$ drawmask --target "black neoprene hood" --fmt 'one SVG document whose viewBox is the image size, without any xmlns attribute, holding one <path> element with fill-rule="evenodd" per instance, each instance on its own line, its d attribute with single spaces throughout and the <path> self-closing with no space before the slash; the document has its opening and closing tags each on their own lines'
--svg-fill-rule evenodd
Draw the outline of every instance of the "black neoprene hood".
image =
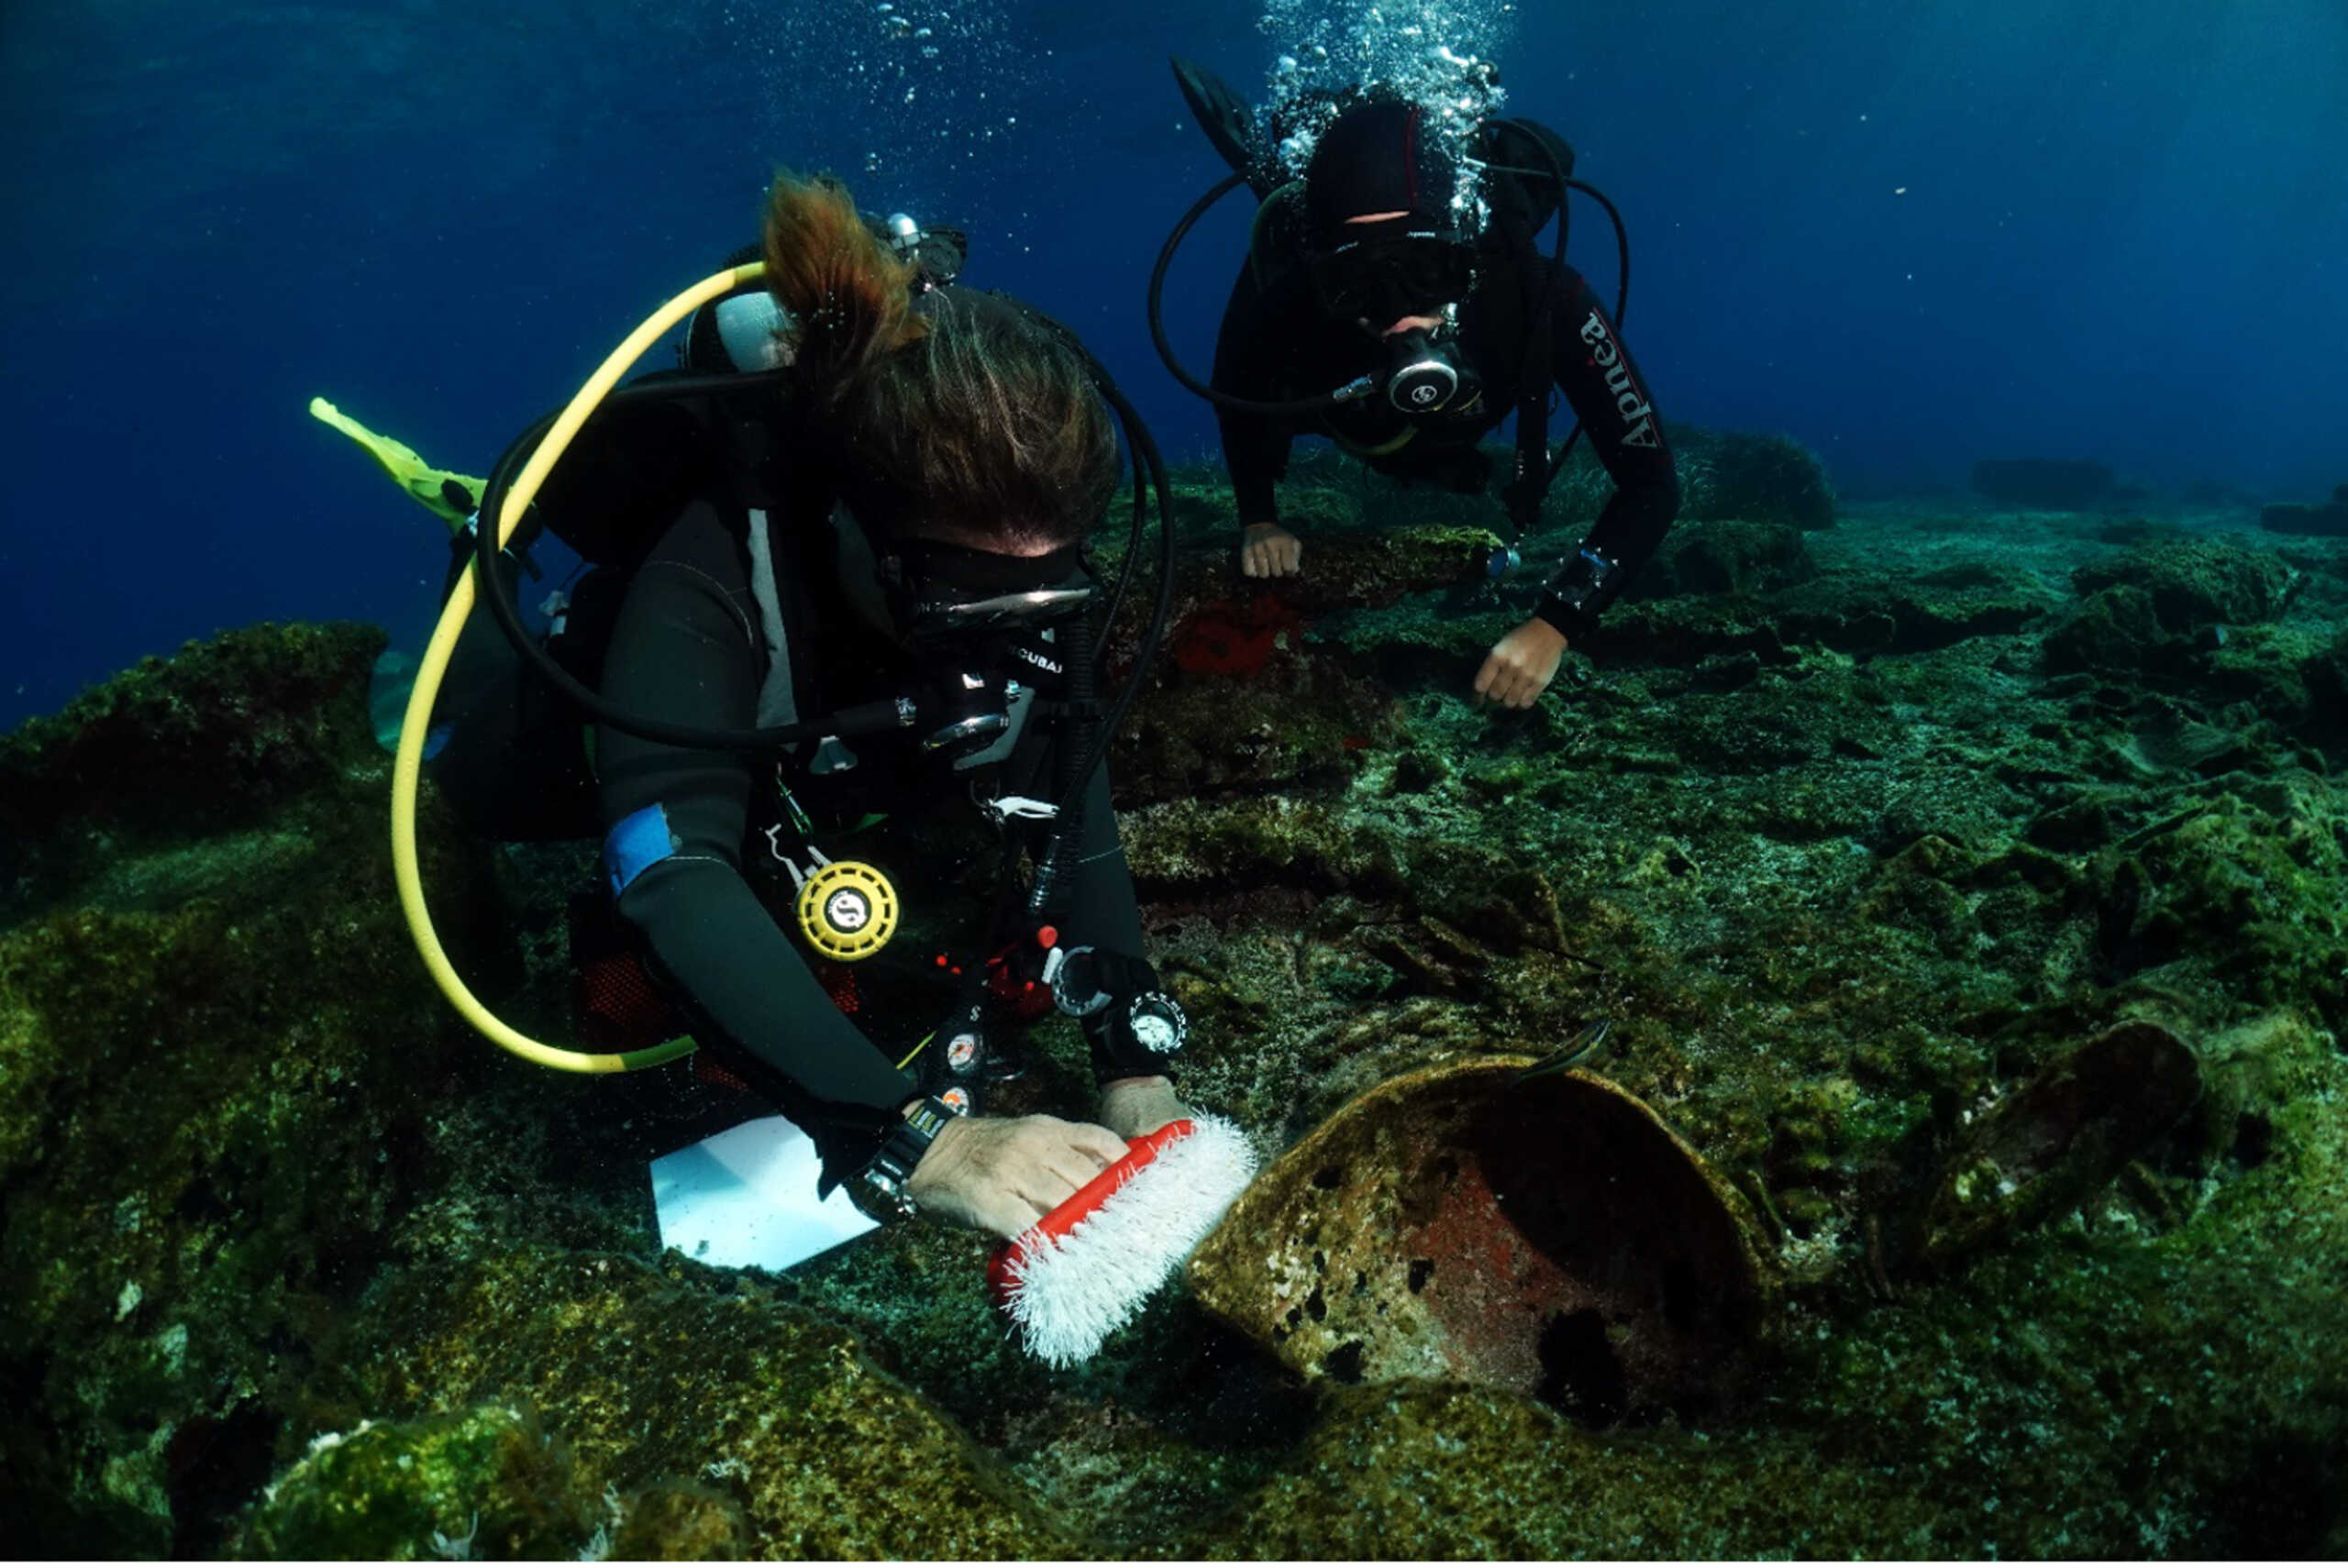
<svg viewBox="0 0 2348 1568">
<path fill-rule="evenodd" d="M 1342 113 L 1320 137 L 1304 171 L 1305 211 L 1314 245 L 1326 249 L 1346 238 L 1346 219 L 1397 211 L 1424 221 L 1428 226 L 1448 234 L 1453 226 L 1457 169 L 1418 104 L 1397 101 L 1360 104 Z"/>
</svg>

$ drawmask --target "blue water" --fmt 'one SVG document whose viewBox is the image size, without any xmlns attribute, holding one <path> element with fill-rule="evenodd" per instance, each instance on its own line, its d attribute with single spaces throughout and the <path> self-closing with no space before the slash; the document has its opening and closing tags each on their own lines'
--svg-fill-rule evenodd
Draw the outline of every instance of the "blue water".
<svg viewBox="0 0 2348 1568">
<path fill-rule="evenodd" d="M 1366 6 L 1264 1 L 1171 6 L 1042 0 L 797 3 L 226 5 L 13 0 L 0 11 L 0 134 L 11 242 L 0 285 L 11 372 L 1 385 L 0 726 L 59 706 L 87 682 L 190 636 L 265 618 L 363 617 L 415 641 L 432 612 L 439 526 L 304 410 L 315 392 L 453 469 L 481 472 L 515 427 L 559 401 L 640 315 L 754 235 L 759 195 L 775 165 L 839 171 L 870 210 L 907 209 L 973 232 L 972 282 L 1021 293 L 1082 330 L 1179 458 L 1212 453 L 1212 424 L 1158 367 L 1143 326 L 1142 288 L 1166 227 L 1222 169 L 1185 116 L 1164 62 L 1182 51 L 1254 95 L 1309 22 L 1358 32 Z M 1981 456 L 2091 456 L 2154 488 L 2212 479 L 2271 499 L 2318 499 L 2348 476 L 2348 190 L 2340 174 L 2348 15 L 2337 0 L 1888 0 L 1503 6 L 1490 0 L 1468 17 L 1504 68 L 1510 110 L 1560 127 L 1631 224 L 1635 277 L 1627 335 L 1670 418 L 1789 432 L 1821 450 L 1846 491 L 1955 489 Z M 1245 218 L 1235 201 L 1203 225 L 1177 269 L 1168 327 L 1203 364 Z M 1602 223 L 1584 213 L 1573 256 L 1611 289 Z"/>
</svg>

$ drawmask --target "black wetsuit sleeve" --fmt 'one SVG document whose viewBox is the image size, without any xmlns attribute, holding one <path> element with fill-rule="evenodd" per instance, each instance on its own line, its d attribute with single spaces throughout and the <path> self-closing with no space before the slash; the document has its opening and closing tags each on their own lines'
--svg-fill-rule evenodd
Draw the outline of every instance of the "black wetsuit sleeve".
<svg viewBox="0 0 2348 1568">
<path fill-rule="evenodd" d="M 1222 319 L 1211 381 L 1215 390 L 1251 400 L 1279 401 L 1288 395 L 1282 383 L 1280 354 L 1284 338 L 1251 264 L 1243 263 Z M 1222 445 L 1241 525 L 1279 521 L 1274 485 L 1285 473 L 1295 433 L 1294 425 L 1277 417 L 1216 406 Z"/>
<path fill-rule="evenodd" d="M 1554 377 L 1616 488 L 1582 547 L 1615 564 L 1593 592 L 1568 586 L 1591 569 L 1576 554 L 1545 589 L 1536 613 L 1570 637 L 1581 635 L 1656 550 L 1679 509 L 1680 491 L 1675 462 L 1647 386 L 1595 293 L 1578 272 L 1567 268 L 1549 303 Z"/>
<path fill-rule="evenodd" d="M 682 996 L 698 1039 L 778 1104 L 816 1141 L 830 1179 L 852 1174 L 869 1160 L 890 1120 L 919 1089 L 839 1011 L 748 884 L 740 865 L 754 793 L 754 762 L 740 756 L 661 745 L 600 724 L 595 734 L 600 809 L 606 830 L 638 813 L 657 810 L 666 820 L 670 853 L 638 870 L 618 896 L 618 912 L 642 934 L 654 965 Z M 632 582 L 605 660 L 603 693 L 624 707 L 686 724 L 754 728 L 764 654 L 741 547 L 713 508 L 697 502 L 669 531 Z"/>
</svg>

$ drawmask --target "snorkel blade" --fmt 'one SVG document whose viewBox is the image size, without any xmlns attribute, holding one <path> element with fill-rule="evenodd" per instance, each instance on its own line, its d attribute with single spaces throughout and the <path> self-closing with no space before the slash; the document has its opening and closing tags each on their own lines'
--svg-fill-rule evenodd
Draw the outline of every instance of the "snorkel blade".
<svg viewBox="0 0 2348 1568">
<path fill-rule="evenodd" d="M 1244 177 L 1259 200 L 1268 195 L 1276 183 L 1270 162 L 1259 145 L 1251 145 L 1255 127 L 1253 113 L 1232 88 L 1206 68 L 1177 55 L 1168 58 L 1180 90 L 1195 119 L 1226 165 Z"/>
</svg>

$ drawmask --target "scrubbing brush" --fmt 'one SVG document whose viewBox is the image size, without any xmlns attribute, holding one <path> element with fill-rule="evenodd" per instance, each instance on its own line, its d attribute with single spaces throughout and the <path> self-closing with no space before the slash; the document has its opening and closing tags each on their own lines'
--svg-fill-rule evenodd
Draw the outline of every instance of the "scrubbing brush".
<svg viewBox="0 0 2348 1568">
<path fill-rule="evenodd" d="M 1235 1126 L 1218 1118 L 1202 1116 L 1176 1121 L 1130 1143 L 1128 1153 L 991 1258 L 988 1274 L 996 1299 L 1016 1325 L 1027 1351 L 1053 1366 L 1069 1366 L 1090 1358 L 1107 1335 L 1131 1320 L 1144 1301 L 1170 1277 L 1246 1187 L 1256 1169 L 1255 1153 Z"/>
</svg>

